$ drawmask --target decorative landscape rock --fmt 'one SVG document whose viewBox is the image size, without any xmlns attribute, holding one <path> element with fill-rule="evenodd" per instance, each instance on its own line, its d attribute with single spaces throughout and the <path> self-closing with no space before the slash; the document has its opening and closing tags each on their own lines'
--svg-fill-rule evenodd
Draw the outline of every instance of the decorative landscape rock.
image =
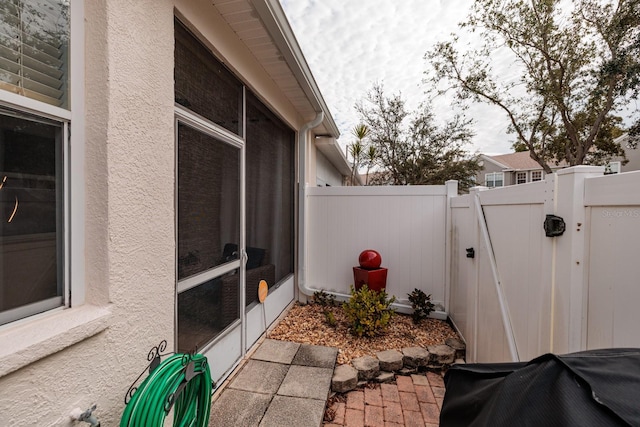
<svg viewBox="0 0 640 427">
<path fill-rule="evenodd" d="M 375 379 L 376 382 L 381 383 L 385 383 L 393 381 L 395 378 L 394 372 L 390 372 L 382 371 Z"/>
<path fill-rule="evenodd" d="M 430 355 L 429 360 L 430 363 L 435 363 L 439 365 L 444 365 L 453 364 L 455 357 L 455 350 L 451 347 L 447 345 L 435 345 L 431 346 L 428 346 L 427 349 Z"/>
<path fill-rule="evenodd" d="M 396 350 L 387 350 L 376 353 L 376 357 L 378 358 L 380 370 L 392 372 L 393 371 L 397 371 L 403 368 L 403 354 Z"/>
<path fill-rule="evenodd" d="M 370 356 L 363 356 L 352 360 L 352 364 L 354 368 L 358 371 L 358 378 L 361 380 L 366 380 L 366 381 L 374 379 L 380 373 L 379 361 L 377 358 Z"/>
<path fill-rule="evenodd" d="M 417 368 L 427 366 L 429 359 L 429 352 L 421 347 L 411 347 L 402 349 L 403 359 L 403 363 L 405 367 L 413 368 Z"/>
<path fill-rule="evenodd" d="M 398 371 L 398 374 L 404 376 L 406 376 L 417 373 L 418 372 L 418 368 L 416 367 L 411 368 L 407 367 L 403 367 L 402 369 Z"/>
<path fill-rule="evenodd" d="M 366 385 L 368 381 L 375 381 L 379 383 L 394 381 L 396 371 L 398 375 L 409 375 L 417 373 L 422 368 L 439 370 L 454 363 L 458 364 L 465 363 L 464 359 L 458 356 L 457 352 L 461 350 L 464 355 L 464 343 L 459 340 L 446 340 L 450 345 L 433 345 L 426 348 L 418 347 L 403 348 L 401 352 L 394 350 L 387 350 L 376 353 L 377 357 L 365 356 L 351 360 L 352 365 L 337 365 L 332 381 L 332 392 L 345 393 L 357 387 Z"/>
<path fill-rule="evenodd" d="M 339 392 L 343 393 L 352 390 L 357 386 L 358 382 L 358 371 L 349 365 L 340 365 L 335 368 L 334 373 L 332 380 L 332 390 L 335 392 Z"/>
<path fill-rule="evenodd" d="M 456 338 L 447 338 L 444 343 L 455 350 L 455 359 L 460 359 L 465 357 L 465 353 L 466 347 L 465 343 L 460 340 Z"/>
</svg>

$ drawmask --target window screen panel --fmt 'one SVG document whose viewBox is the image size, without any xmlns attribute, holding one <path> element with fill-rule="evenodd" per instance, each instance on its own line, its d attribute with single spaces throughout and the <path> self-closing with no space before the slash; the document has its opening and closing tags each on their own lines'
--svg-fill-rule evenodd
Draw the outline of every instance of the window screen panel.
<svg viewBox="0 0 640 427">
<path fill-rule="evenodd" d="M 62 124 L 52 123 L 10 111 L 0 111 L 0 323 L 4 323 L 61 305 L 63 288 L 62 277 L 62 214 Z"/>
</svg>

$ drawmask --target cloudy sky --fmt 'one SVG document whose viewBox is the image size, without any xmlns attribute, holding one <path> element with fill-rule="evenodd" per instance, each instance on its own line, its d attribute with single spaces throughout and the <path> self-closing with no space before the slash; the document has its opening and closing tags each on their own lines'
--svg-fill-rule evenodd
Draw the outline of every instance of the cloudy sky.
<svg viewBox="0 0 640 427">
<path fill-rule="evenodd" d="M 343 146 L 352 141 L 351 130 L 359 121 L 353 105 L 363 98 L 375 82 L 383 83 L 386 94 L 401 93 L 409 110 L 415 109 L 425 98 L 424 72 L 428 65 L 423 55 L 438 41 L 447 40 L 452 32 L 458 32 L 457 24 L 466 17 L 473 0 L 365 0 L 280 0 L 318 85 L 341 132 L 340 142 Z M 492 154 L 509 153 L 513 137 L 506 134 L 507 120 L 501 111 L 492 106 L 475 106 L 467 114 L 475 119 L 475 136 L 469 150 Z M 447 99 L 441 98 L 435 104 L 437 115 L 443 118 L 455 112 Z M 510 64 L 504 63 L 497 65 L 507 70 Z"/>
</svg>

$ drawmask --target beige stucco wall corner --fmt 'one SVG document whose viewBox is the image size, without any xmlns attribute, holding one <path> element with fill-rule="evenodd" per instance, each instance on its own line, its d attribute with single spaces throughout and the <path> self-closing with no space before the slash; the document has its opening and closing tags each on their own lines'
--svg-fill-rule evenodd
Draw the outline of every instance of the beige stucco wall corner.
<svg viewBox="0 0 640 427">
<path fill-rule="evenodd" d="M 146 368 L 148 351 L 165 338 L 169 343 L 168 351 L 173 350 L 175 289 L 175 229 L 174 206 L 175 171 L 173 71 L 173 32 L 174 2 L 166 0 L 99 0 L 85 2 L 85 182 L 85 278 L 87 307 L 94 306 L 111 312 L 83 325 L 95 325 L 101 331 L 80 336 L 68 331 L 62 335 L 74 343 L 0 378 L 0 420 L 2 425 L 72 426 L 69 412 L 76 407 L 85 409 L 97 403 L 96 415 L 103 426 L 118 425 L 124 406 L 124 396 L 132 382 Z"/>
</svg>

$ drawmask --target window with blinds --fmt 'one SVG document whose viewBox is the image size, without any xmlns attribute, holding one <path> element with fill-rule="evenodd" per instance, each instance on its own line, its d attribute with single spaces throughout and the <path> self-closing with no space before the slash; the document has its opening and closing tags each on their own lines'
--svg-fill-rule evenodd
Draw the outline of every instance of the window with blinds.
<svg viewBox="0 0 640 427">
<path fill-rule="evenodd" d="M 69 21 L 69 0 L 1 0 L 0 5 L 0 89 L 9 91 L 56 106 L 69 109 L 68 71 Z"/>
</svg>

